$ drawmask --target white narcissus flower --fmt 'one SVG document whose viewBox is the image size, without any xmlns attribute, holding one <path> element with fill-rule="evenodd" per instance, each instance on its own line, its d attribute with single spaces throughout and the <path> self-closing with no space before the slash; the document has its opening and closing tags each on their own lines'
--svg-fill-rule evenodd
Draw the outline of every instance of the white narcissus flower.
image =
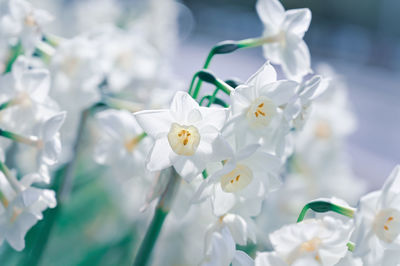
<svg viewBox="0 0 400 266">
<path fill-rule="evenodd" d="M 143 111 L 135 113 L 136 119 L 145 132 L 155 139 L 155 143 L 149 156 L 146 163 L 148 171 L 158 171 L 173 165 L 176 171 L 184 178 L 189 181 L 198 175 L 205 169 L 208 162 L 219 161 L 227 158 L 230 150 L 220 136 L 220 130 L 224 126 L 227 116 L 227 109 L 221 108 L 213 108 L 199 107 L 198 103 L 193 100 L 190 95 L 184 92 L 177 92 L 172 102 L 170 109 Z"/>
<path fill-rule="evenodd" d="M 287 225 L 269 235 L 270 239 L 277 256 L 281 258 L 288 265 L 308 265 L 312 261 L 318 265 L 331 266 L 336 264 L 339 260 L 345 256 L 348 249 L 347 246 L 352 230 L 352 223 L 350 222 L 345 224 L 341 221 L 325 215 L 322 220 L 311 219 L 295 224 Z M 308 264 L 299 263 L 306 260 Z"/>
<path fill-rule="evenodd" d="M 34 51 L 35 44 L 39 41 L 42 36 L 42 27 L 53 19 L 53 18 L 47 11 L 39 9 L 34 8 L 30 2 L 23 0 L 10 0 L 9 3 L 9 14 L 8 14 L 1 18 L 0 25 L 0 30 L 12 37 L 16 37 L 20 38 L 23 46 L 27 51 L 28 55 Z"/>
<path fill-rule="evenodd" d="M 210 196 L 214 213 L 217 216 L 221 216 L 229 212 L 233 212 L 248 216 L 255 216 L 260 213 L 262 201 L 266 198 L 267 193 L 277 188 L 281 182 L 278 175 L 281 164 L 280 158 L 260 150 L 260 145 L 253 144 L 246 147 L 233 154 L 233 156 L 227 160 L 222 169 L 217 171 L 208 177 L 200 187 L 195 196 L 201 198 Z"/>
<path fill-rule="evenodd" d="M 264 56 L 273 63 L 281 65 L 288 78 L 299 81 L 307 74 L 312 72 L 310 68 L 310 54 L 307 46 L 303 39 L 305 33 L 308 29 L 311 19 L 311 14 L 310 10 L 306 8 L 300 9 L 294 9 L 285 11 L 279 0 L 258 0 L 256 7 L 258 14 L 264 25 L 264 32 L 263 37 L 272 40 L 263 44 Z"/>
<path fill-rule="evenodd" d="M 244 246 L 247 244 L 248 240 L 251 240 L 252 243 L 256 243 L 256 226 L 251 218 L 247 216 L 242 216 L 232 213 L 228 213 L 221 216 L 212 224 L 208 228 L 206 235 L 206 242 L 212 233 L 216 231 L 220 231 L 223 227 L 227 227 L 229 230 L 233 238 L 235 243 Z"/>
<path fill-rule="evenodd" d="M 386 181 L 381 190 L 372 192 L 362 197 L 354 217 L 355 217 L 355 230 L 354 237 L 356 246 L 354 252 L 355 256 L 361 257 L 365 265 L 396 265 L 400 263 L 400 257 L 398 253 L 400 250 L 400 167 L 398 164 L 394 169 Z"/>
<path fill-rule="evenodd" d="M 254 262 L 247 254 L 242 251 L 236 250 L 235 243 L 233 238 L 228 228 L 229 227 L 224 226 L 217 231 L 212 232 L 208 238 L 206 238 L 205 257 L 200 264 L 202 266 L 227 266 L 231 265 L 236 266 L 253 266 Z"/>
<path fill-rule="evenodd" d="M 241 147 L 256 142 L 261 138 L 263 139 L 263 148 L 271 152 L 281 153 L 284 147 L 284 138 L 290 130 L 289 122 L 286 113 L 289 103 L 293 102 L 293 98 L 297 97 L 296 93 L 299 84 L 295 81 L 281 80 L 277 81 L 277 75 L 275 69 L 267 62 L 247 81 L 245 85 L 241 85 L 234 90 L 231 94 L 232 108 L 232 117 L 231 121 L 237 141 Z"/>
<path fill-rule="evenodd" d="M 124 110 L 107 110 L 96 114 L 96 118 L 99 122 L 100 126 L 99 129 L 100 139 L 96 145 L 94 157 L 97 163 L 111 166 L 119 174 L 125 177 L 132 177 L 132 175 L 144 177 L 144 171 L 143 162 L 149 150 L 150 138 L 143 139 L 145 138 L 143 130 L 137 122 L 133 114 Z"/>
<path fill-rule="evenodd" d="M 31 187 L 31 184 L 39 179 L 37 174 L 33 174 L 25 176 L 14 186 L 18 186 L 18 191 L 14 190 L 14 188 L 6 185 L 7 183 L 3 174 L 0 172 L 0 179 L 1 191 L 7 198 L 2 198 L 0 206 L 0 245 L 5 240 L 16 250 L 21 251 L 25 246 L 25 241 L 24 239 L 27 232 L 39 220 L 43 218 L 42 212 L 48 208 L 54 208 L 56 205 L 55 192 L 50 190 Z"/>
</svg>

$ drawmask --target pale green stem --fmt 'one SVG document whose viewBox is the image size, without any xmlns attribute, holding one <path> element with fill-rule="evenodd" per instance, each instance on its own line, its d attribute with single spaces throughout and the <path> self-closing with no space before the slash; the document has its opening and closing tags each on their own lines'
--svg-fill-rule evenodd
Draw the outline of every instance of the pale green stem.
<svg viewBox="0 0 400 266">
<path fill-rule="evenodd" d="M 4 162 L 0 161 L 0 170 L 4 175 L 9 183 L 15 191 L 15 192 L 20 193 L 22 190 L 20 185 L 18 181 L 14 175 L 11 172 L 5 164 Z"/>
<path fill-rule="evenodd" d="M 35 136 L 31 136 L 27 137 L 8 131 L 1 129 L 0 130 L 0 136 L 10 139 L 14 141 L 32 146 L 38 148 L 42 148 L 43 143 L 39 138 Z"/>
<path fill-rule="evenodd" d="M 210 65 L 211 61 L 216 54 L 221 54 L 232 53 L 238 49 L 245 48 L 251 48 L 261 46 L 267 43 L 281 42 L 285 40 L 285 37 L 283 31 L 275 35 L 267 37 L 251 38 L 238 41 L 224 41 L 219 43 L 213 47 L 209 53 L 203 66 L 203 69 L 208 69 L 209 65 Z M 197 83 L 193 93 L 193 98 L 196 100 L 200 90 L 202 84 L 202 80 L 199 80 Z M 196 73 L 192 79 L 192 83 L 189 90 L 191 93 L 192 87 L 196 78 Z"/>
<path fill-rule="evenodd" d="M 165 178 L 169 177 L 169 181 L 167 185 L 165 190 L 161 196 L 156 207 L 154 215 L 150 225 L 148 229 L 142 242 L 133 264 L 135 266 L 143 266 L 147 265 L 151 256 L 152 251 L 155 245 L 162 228 L 164 222 L 172 206 L 172 204 L 180 184 L 180 177 L 173 167 L 168 168 L 163 170 L 164 174 L 166 175 Z"/>
</svg>

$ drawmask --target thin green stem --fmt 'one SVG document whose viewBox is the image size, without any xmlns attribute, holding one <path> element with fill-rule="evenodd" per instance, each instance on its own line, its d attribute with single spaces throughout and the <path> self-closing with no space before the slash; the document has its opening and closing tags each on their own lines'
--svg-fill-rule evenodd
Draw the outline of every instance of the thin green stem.
<svg viewBox="0 0 400 266">
<path fill-rule="evenodd" d="M 267 37 L 251 38 L 238 41 L 224 41 L 217 44 L 211 49 L 207 57 L 203 66 L 203 69 L 208 69 L 209 66 L 213 58 L 216 54 L 224 54 L 231 53 L 239 49 L 244 48 L 251 48 L 261 46 L 267 43 L 281 42 L 285 40 L 284 33 L 279 33 L 276 35 Z M 195 100 L 196 100 L 200 90 L 203 81 L 199 79 L 196 85 L 193 95 L 191 94 Z M 196 79 L 195 75 L 192 80 L 192 83 L 189 90 L 191 93 L 193 84 Z"/>
<path fill-rule="evenodd" d="M 193 98 L 193 87 L 196 80 L 198 76 L 199 72 L 196 72 L 193 76 L 189 87 L 188 94 L 192 96 Z"/>
<path fill-rule="evenodd" d="M 238 48 L 252 48 L 261 46 L 268 43 L 272 43 L 284 41 L 285 36 L 284 33 L 279 33 L 277 34 L 272 36 L 264 37 L 252 38 L 241 40 L 236 42 L 238 46 Z"/>
<path fill-rule="evenodd" d="M 329 202 L 330 201 L 316 200 L 318 201 L 313 201 L 305 205 L 302 210 L 298 218 L 297 222 L 299 222 L 303 221 L 308 210 L 311 209 L 316 212 L 322 213 L 326 212 L 331 211 L 335 212 L 347 217 L 352 218 L 354 215 L 355 209 L 350 207 L 342 206 Z"/>
<path fill-rule="evenodd" d="M 42 141 L 38 138 L 35 136 L 31 136 L 27 137 L 8 131 L 1 129 L 0 130 L 0 136 L 10 139 L 14 141 L 32 146 L 39 148 L 41 148 L 42 144 Z"/>
<path fill-rule="evenodd" d="M 215 46 L 209 53 L 203 66 L 203 69 L 207 69 L 209 66 L 213 57 L 214 57 L 215 53 Z M 195 100 L 196 100 L 200 91 L 201 85 L 202 85 L 202 81 L 203 80 L 199 79 L 196 85 L 193 95 L 192 95 Z M 192 83 L 194 83 L 195 77 L 194 77 L 192 81 Z M 195 73 L 197 74 L 199 72 Z M 196 76 L 198 75 L 194 75 Z"/>
<path fill-rule="evenodd" d="M 155 210 L 155 213 L 142 242 L 133 264 L 135 266 L 144 266 L 148 264 L 151 254 L 160 233 L 165 220 L 171 208 L 174 198 L 179 187 L 180 181 L 180 177 L 173 167 L 162 170 L 170 173 L 168 174 L 169 178 L 170 178 L 165 190 L 161 196 Z"/>
<path fill-rule="evenodd" d="M 207 105 L 207 107 L 210 107 L 214 102 L 216 98 L 216 96 L 218 92 L 220 89 L 218 86 L 214 91 L 212 95 L 211 96 Z"/>
<path fill-rule="evenodd" d="M 4 162 L 0 161 L 0 170 L 4 175 L 9 183 L 15 191 L 16 192 L 18 193 L 22 191 L 21 187 L 17 179 L 16 178 L 9 169 Z"/>
<path fill-rule="evenodd" d="M 23 48 L 21 42 L 18 42 L 17 44 L 10 49 L 10 55 L 7 61 L 5 68 L 4 73 L 7 73 L 11 71 L 12 69 L 13 63 L 15 62 L 19 55 L 21 55 L 23 52 Z"/>
</svg>

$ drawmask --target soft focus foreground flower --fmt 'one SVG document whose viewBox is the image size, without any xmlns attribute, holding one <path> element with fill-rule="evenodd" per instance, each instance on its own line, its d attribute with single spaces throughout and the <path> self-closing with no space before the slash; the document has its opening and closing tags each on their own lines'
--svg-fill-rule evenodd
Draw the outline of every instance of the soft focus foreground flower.
<svg viewBox="0 0 400 266">
<path fill-rule="evenodd" d="M 215 231 L 210 235 L 206 244 L 205 253 L 205 257 L 200 265 L 205 266 L 220 266 L 224 265 L 243 266 L 249 266 L 254 265 L 253 261 L 247 254 L 242 251 L 236 250 L 235 243 L 229 230 L 227 227 L 222 227 L 219 231 Z"/>
<path fill-rule="evenodd" d="M 264 56 L 273 63 L 281 65 L 285 73 L 289 79 L 300 81 L 302 77 L 311 72 L 310 65 L 310 54 L 307 46 L 303 39 L 303 37 L 308 28 L 311 21 L 311 12 L 307 8 L 285 11 L 279 0 L 258 0 L 256 7 L 258 14 L 264 25 L 264 37 L 272 40 L 264 44 Z"/>
<path fill-rule="evenodd" d="M 325 215 L 322 220 L 311 219 L 295 224 L 287 225 L 269 235 L 270 239 L 275 251 L 276 256 L 280 258 L 280 260 L 273 255 L 269 255 L 257 261 L 284 261 L 279 265 L 335 265 L 340 259 L 344 257 L 347 251 L 347 243 L 352 232 L 352 225 L 350 222 L 345 224 L 341 221 Z"/>
<path fill-rule="evenodd" d="M 42 27 L 54 18 L 46 11 L 39 9 L 34 8 L 30 2 L 22 0 L 10 0 L 8 5 L 9 13 L 1 18 L 0 25 L 0 31 L 4 34 L 18 39 L 12 41 L 16 44 L 19 37 L 22 43 L 27 52 L 29 56 L 34 50 L 35 46 L 40 40 L 42 36 Z"/>
<path fill-rule="evenodd" d="M 12 184 L 9 182 L 9 178 L 15 178 L 11 176 L 6 180 L 4 173 L 0 173 L 0 194 L 1 198 L 0 211 L 0 245 L 5 240 L 15 249 L 19 251 L 25 247 L 25 243 L 24 238 L 28 230 L 37 223 L 37 221 L 43 218 L 42 212 L 48 208 L 54 208 L 56 205 L 55 192 L 50 190 L 31 187 L 32 183 L 38 181 L 38 176 L 35 174 L 25 176 L 19 181 L 15 180 Z"/>
<path fill-rule="evenodd" d="M 148 138 L 146 139 L 142 128 L 140 127 L 135 118 L 130 112 L 122 110 L 106 110 L 97 114 L 96 117 L 100 124 L 99 131 L 100 138 L 98 143 L 96 146 L 94 155 L 96 162 L 113 167 L 115 175 L 122 175 L 125 177 L 130 177 L 135 176 L 143 178 L 145 169 L 142 165 L 146 155 L 148 154 L 151 142 Z"/>
<path fill-rule="evenodd" d="M 396 265 L 400 263 L 400 257 L 397 255 L 400 250 L 400 167 L 398 164 L 394 169 L 386 181 L 381 190 L 369 193 L 361 198 L 355 217 L 355 230 L 354 237 L 356 246 L 355 255 L 361 257 L 365 265 Z"/>
<path fill-rule="evenodd" d="M 185 179 L 190 180 L 201 173 L 206 168 L 206 162 L 223 160 L 229 150 L 221 139 L 219 132 L 224 125 L 227 117 L 227 110 L 222 108 L 211 108 L 199 107 L 198 103 L 193 100 L 189 94 L 182 92 L 177 92 L 172 102 L 170 110 L 163 110 L 143 111 L 135 113 L 136 119 L 145 132 L 155 139 L 155 143 L 151 152 L 147 160 L 147 167 L 149 171 L 156 171 L 161 170 L 173 165 L 177 172 Z"/>
</svg>

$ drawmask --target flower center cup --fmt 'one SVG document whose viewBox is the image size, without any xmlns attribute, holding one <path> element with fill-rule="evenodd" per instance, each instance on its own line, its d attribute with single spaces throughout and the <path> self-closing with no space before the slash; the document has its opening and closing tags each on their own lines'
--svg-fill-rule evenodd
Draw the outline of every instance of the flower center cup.
<svg viewBox="0 0 400 266">
<path fill-rule="evenodd" d="M 33 27 L 37 26 L 37 23 L 33 14 L 31 13 L 30 13 L 25 16 L 24 21 L 25 25 L 29 27 Z"/>
<path fill-rule="evenodd" d="M 400 234 L 400 213 L 398 210 L 391 208 L 387 209 L 382 209 L 375 217 L 373 227 L 374 232 L 381 240 L 391 244 Z"/>
<path fill-rule="evenodd" d="M 253 174 L 250 168 L 245 165 L 241 164 L 237 164 L 236 168 L 229 173 L 221 177 L 221 186 L 223 191 L 232 193 L 243 189 L 248 186 L 251 182 L 253 178 Z"/>
<path fill-rule="evenodd" d="M 246 117 L 252 127 L 257 128 L 265 127 L 269 125 L 276 113 L 276 107 L 274 103 L 268 98 L 264 96 L 260 96 L 262 97 L 257 98 L 250 106 L 247 112 Z"/>
<path fill-rule="evenodd" d="M 173 123 L 168 134 L 168 141 L 173 151 L 179 155 L 191 156 L 191 155 L 195 154 L 200 142 L 200 135 L 197 128 L 193 126 L 186 126 L 180 125 L 176 123 Z"/>
<path fill-rule="evenodd" d="M 320 139 L 329 139 L 332 135 L 332 129 L 330 125 L 327 121 L 318 121 L 315 127 L 315 136 Z"/>
<path fill-rule="evenodd" d="M 299 245 L 289 256 L 287 260 L 288 264 L 291 265 L 298 259 L 304 257 L 312 256 L 315 261 L 320 262 L 321 262 L 320 255 L 319 257 L 318 250 L 322 242 L 320 238 L 319 237 L 315 237 L 310 240 L 304 242 Z"/>
</svg>

